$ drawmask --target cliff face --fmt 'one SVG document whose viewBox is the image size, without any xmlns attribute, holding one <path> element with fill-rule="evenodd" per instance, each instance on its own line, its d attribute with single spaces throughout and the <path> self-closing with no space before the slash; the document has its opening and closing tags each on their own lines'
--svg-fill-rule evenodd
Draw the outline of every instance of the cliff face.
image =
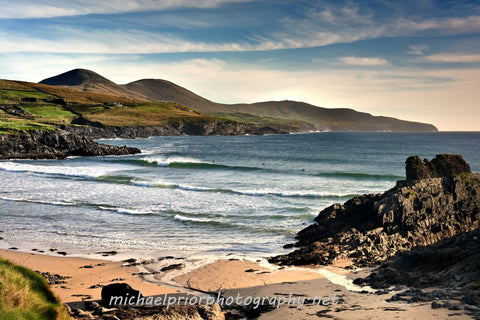
<svg viewBox="0 0 480 320">
<path fill-rule="evenodd" d="M 293 265 L 312 264 L 329 264 L 340 258 L 352 258 L 355 265 L 364 266 L 377 264 L 399 253 L 409 250 L 413 247 L 429 245 L 454 235 L 480 228 L 480 174 L 466 172 L 460 174 L 428 179 L 399 181 L 396 187 L 382 194 L 371 194 L 353 198 L 343 204 L 335 204 L 323 210 L 315 219 L 316 223 L 300 231 L 297 236 L 298 241 L 295 245 L 301 248 L 289 254 L 271 258 L 270 262 Z M 446 157 L 439 156 L 431 162 L 442 163 L 441 168 L 451 164 L 451 172 L 456 173 L 461 172 L 467 168 L 456 164 L 464 162 L 460 156 Z M 407 159 L 407 168 L 412 169 L 409 164 Z M 440 174 L 438 170 L 435 175 Z"/>
<path fill-rule="evenodd" d="M 68 156 L 88 156 L 111 155 L 122 155 L 140 153 L 140 149 L 127 147 L 111 146 L 97 143 L 86 137 L 82 136 L 62 130 L 51 132 L 40 132 L 16 135 L 0 135 L 0 159 L 47 159 L 64 158 Z"/>
<path fill-rule="evenodd" d="M 143 138 L 151 136 L 193 135 L 242 135 L 246 134 L 259 135 L 268 134 L 289 133 L 290 127 L 281 128 L 259 127 L 254 125 L 227 120 L 216 120 L 214 121 L 207 121 L 195 123 L 189 122 L 176 122 L 168 123 L 163 125 L 155 126 L 121 127 L 107 127 L 90 123 L 86 126 L 71 126 L 63 127 L 62 129 L 75 134 L 86 136 L 93 139 L 108 138 Z"/>
</svg>

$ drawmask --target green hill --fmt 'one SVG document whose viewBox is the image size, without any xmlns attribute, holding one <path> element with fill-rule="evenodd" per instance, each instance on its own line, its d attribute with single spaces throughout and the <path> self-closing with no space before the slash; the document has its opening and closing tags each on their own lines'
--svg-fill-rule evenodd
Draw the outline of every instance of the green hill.
<svg viewBox="0 0 480 320">
<path fill-rule="evenodd" d="M 389 117 L 377 116 L 345 108 L 332 109 L 315 106 L 307 103 L 294 101 L 273 101 L 248 104 L 222 104 L 211 101 L 169 81 L 157 79 L 145 79 L 132 82 L 125 85 L 118 85 L 103 77 L 91 71 L 80 69 L 76 69 L 66 73 L 44 80 L 40 83 L 45 83 L 81 89 L 85 91 L 105 94 L 115 92 L 124 97 L 141 100 L 175 102 L 211 115 L 238 121 L 246 121 L 265 126 L 287 126 L 296 127 L 301 131 L 317 130 L 346 131 L 438 131 L 433 125 L 423 123 L 407 121 Z"/>
<path fill-rule="evenodd" d="M 162 125 L 168 122 L 188 122 L 192 123 L 210 121 L 217 119 L 216 117 L 176 103 L 142 101 L 103 93 L 76 90 L 62 86 L 56 86 L 18 81 L 0 80 L 0 134 L 10 134 L 40 130 L 47 131 L 55 130 L 60 125 L 68 125 L 83 124 L 99 126 L 124 126 L 128 127 L 141 126 L 155 126 Z"/>
</svg>

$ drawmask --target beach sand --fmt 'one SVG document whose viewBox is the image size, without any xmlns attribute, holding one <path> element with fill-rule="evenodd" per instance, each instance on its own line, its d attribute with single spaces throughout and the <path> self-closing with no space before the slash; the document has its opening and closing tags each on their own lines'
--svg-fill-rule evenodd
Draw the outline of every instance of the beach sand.
<svg viewBox="0 0 480 320">
<path fill-rule="evenodd" d="M 86 298 L 89 300 L 97 300 L 101 299 L 101 288 L 97 285 L 107 285 L 116 282 L 125 282 L 129 284 L 134 288 L 141 291 L 145 295 L 158 295 L 166 292 L 171 293 L 178 292 L 177 290 L 163 287 L 153 284 L 145 282 L 133 274 L 138 272 L 137 267 L 122 267 L 122 262 L 117 262 L 71 257 L 59 257 L 40 254 L 18 252 L 9 250 L 0 250 L 0 256 L 17 264 L 39 272 L 47 272 L 65 277 L 71 277 L 64 280 L 67 283 L 51 285 L 53 292 L 65 303 L 81 301 Z"/>
<path fill-rule="evenodd" d="M 269 308 L 251 309 L 252 315 L 262 320 L 287 319 L 291 320 L 328 318 L 349 319 L 472 319 L 464 310 L 431 309 L 431 302 L 416 303 L 386 302 L 394 293 L 379 295 L 372 293 L 348 290 L 351 280 L 368 274 L 369 270 L 352 272 L 339 267 L 317 268 L 282 268 L 252 261 L 232 259 L 216 261 L 192 270 L 187 268 L 183 274 L 177 270 L 172 271 L 173 280 L 190 292 L 197 290 L 205 292 L 222 293 L 222 297 L 234 299 L 241 297 L 244 302 L 249 296 L 254 304 L 254 298 L 263 299 L 266 304 L 271 303 L 274 296 L 277 302 L 283 297 L 283 304 L 279 307 L 273 306 Z M 167 277 L 169 272 L 156 274 L 158 284 L 148 283 L 133 274 L 139 271 L 136 267 L 122 267 L 122 263 L 71 257 L 60 257 L 0 250 L 0 256 L 20 265 L 42 272 L 48 272 L 70 277 L 65 284 L 52 285 L 53 291 L 66 303 L 100 299 L 101 288 L 90 289 L 91 286 L 104 285 L 114 282 L 126 282 L 146 296 L 152 296 L 178 292 L 177 290 L 161 286 L 161 277 Z M 255 313 L 261 309 L 263 313 Z"/>
</svg>

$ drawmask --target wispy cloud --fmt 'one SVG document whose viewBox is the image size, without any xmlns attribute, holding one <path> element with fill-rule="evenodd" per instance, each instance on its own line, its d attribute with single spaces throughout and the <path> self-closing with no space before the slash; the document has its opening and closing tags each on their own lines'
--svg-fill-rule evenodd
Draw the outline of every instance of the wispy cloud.
<svg viewBox="0 0 480 320">
<path fill-rule="evenodd" d="M 413 45 L 409 46 L 409 50 L 406 52 L 409 54 L 418 55 L 422 55 L 427 48 L 427 46 L 423 44 L 418 44 L 420 45 Z"/>
<path fill-rule="evenodd" d="M 89 0 L 71 0 L 67 1 L 61 0 L 44 0 L 40 2 L 33 0 L 17 0 L 13 2 L 9 0 L 0 0 L 0 6 L 2 9 L 0 12 L 0 19 L 50 18 L 54 17 L 84 15 L 89 14 L 108 14 L 169 9 L 178 8 L 212 8 L 224 3 L 230 3 L 249 2 L 254 0 L 150 0 L 111 0 L 107 1 Z"/>
<path fill-rule="evenodd" d="M 379 57 L 370 58 L 368 57 L 343 57 L 339 60 L 343 63 L 348 65 L 365 66 L 381 66 L 388 65 L 389 63 L 386 59 Z"/>
<path fill-rule="evenodd" d="M 160 34 L 142 31 L 143 30 L 115 31 L 104 29 L 99 29 L 88 32 L 78 29 L 62 27 L 61 33 L 50 39 L 40 38 L 26 34 L 21 35 L 22 41 L 19 41 L 19 34 L 14 35 L 0 32 L 0 53 L 30 52 L 45 53 L 73 53 L 96 54 L 109 54 L 113 53 L 122 54 L 176 53 L 191 52 L 209 52 L 265 50 L 279 47 L 272 43 L 252 44 L 245 42 L 236 42 L 214 43 L 187 40 L 168 34 Z M 55 33 L 55 28 L 51 28 L 51 33 Z"/>
<path fill-rule="evenodd" d="M 431 34 L 440 35 L 449 35 L 471 33 L 475 33 L 480 32 L 480 15 L 473 15 L 471 16 L 454 18 L 448 17 L 429 19 L 424 19 L 418 20 L 408 19 L 404 17 L 400 17 L 397 21 L 395 25 L 393 25 L 395 34 L 399 35 L 401 34 L 406 35 L 421 32 L 428 32 Z"/>
<path fill-rule="evenodd" d="M 480 63 L 480 54 L 466 54 L 444 53 L 439 53 L 441 54 L 436 54 L 423 57 L 422 60 L 429 62 L 434 62 L 455 63 Z"/>
</svg>

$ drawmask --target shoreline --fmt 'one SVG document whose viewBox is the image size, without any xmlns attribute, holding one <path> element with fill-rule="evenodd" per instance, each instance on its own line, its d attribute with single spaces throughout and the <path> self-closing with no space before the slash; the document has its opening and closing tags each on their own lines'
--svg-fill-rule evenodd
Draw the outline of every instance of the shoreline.
<svg viewBox="0 0 480 320">
<path fill-rule="evenodd" d="M 207 293 L 214 295 L 219 292 L 227 302 L 240 297 L 245 301 L 252 300 L 253 308 L 246 309 L 261 320 L 286 319 L 298 320 L 303 319 L 314 319 L 324 316 L 334 317 L 338 319 L 388 319 L 402 318 L 417 319 L 430 319 L 447 318 L 457 320 L 468 318 L 464 311 L 453 311 L 445 309 L 432 309 L 429 302 L 408 303 L 402 302 L 385 302 L 397 292 L 382 294 L 370 293 L 366 290 L 353 292 L 341 284 L 332 282 L 328 274 L 334 274 L 341 278 L 352 280 L 357 277 L 364 277 L 369 273 L 369 269 L 349 271 L 338 266 L 294 268 L 287 268 L 251 261 L 237 259 L 209 261 L 203 264 L 201 260 L 190 269 L 168 271 L 155 279 L 158 283 L 148 282 L 136 266 L 122 266 L 123 262 L 115 262 L 103 260 L 71 257 L 58 257 L 34 253 L 26 253 L 0 249 L 0 256 L 13 262 L 36 271 L 45 272 L 71 278 L 62 279 L 65 283 L 51 284 L 52 290 L 62 301 L 72 307 L 81 308 L 85 301 L 100 300 L 101 287 L 91 288 L 93 286 L 104 285 L 116 282 L 126 282 L 145 296 L 161 296 L 165 294 L 182 294 L 203 296 Z M 271 301 L 271 296 L 280 305 L 255 308 L 255 301 Z M 163 286 L 159 285 L 164 279 L 166 274 L 180 286 L 174 289 L 167 284 Z M 139 265 L 146 270 L 152 270 L 156 268 L 154 264 Z M 177 260 L 171 260 L 174 265 Z"/>
</svg>

